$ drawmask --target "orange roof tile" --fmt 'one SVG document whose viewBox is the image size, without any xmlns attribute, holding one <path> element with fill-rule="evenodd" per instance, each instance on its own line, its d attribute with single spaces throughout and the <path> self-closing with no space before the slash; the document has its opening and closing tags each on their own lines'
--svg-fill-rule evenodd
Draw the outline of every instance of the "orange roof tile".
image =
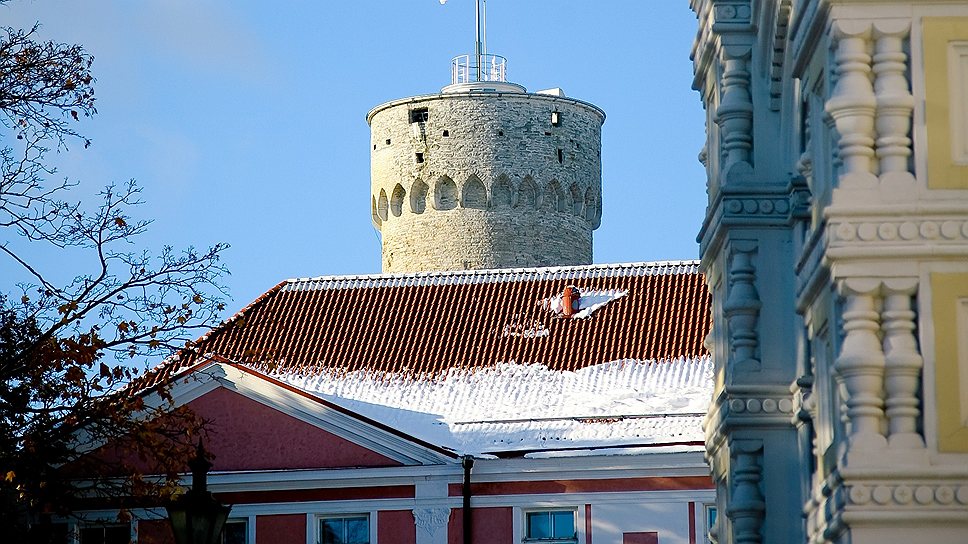
<svg viewBox="0 0 968 544">
<path fill-rule="evenodd" d="M 277 285 L 234 316 L 227 323 L 201 338 L 192 353 L 183 354 L 179 366 L 192 363 L 204 354 L 213 354 L 262 369 L 311 373 L 314 369 L 365 370 L 433 375 L 455 368 L 483 367 L 501 362 L 540 363 L 554 370 L 572 370 L 612 360 L 664 360 L 705 356 L 703 341 L 710 327 L 710 298 L 696 261 L 680 261 L 539 268 L 358 276 L 336 276 L 290 280 Z M 583 319 L 561 317 L 539 306 L 539 301 L 559 294 L 570 284 L 585 292 L 615 290 L 627 292 Z"/>
</svg>

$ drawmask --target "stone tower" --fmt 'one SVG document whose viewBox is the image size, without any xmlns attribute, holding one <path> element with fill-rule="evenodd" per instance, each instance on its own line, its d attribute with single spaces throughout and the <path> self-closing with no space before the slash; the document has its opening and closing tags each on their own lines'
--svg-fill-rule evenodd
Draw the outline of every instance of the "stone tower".
<svg viewBox="0 0 968 544">
<path fill-rule="evenodd" d="M 371 209 L 373 224 L 382 234 L 382 267 L 384 273 L 585 264 L 592 262 L 592 231 L 599 226 L 601 215 L 601 130 L 605 113 L 592 104 L 564 96 L 560 89 L 528 93 L 522 86 L 505 81 L 505 58 L 485 54 L 455 57 L 452 68 L 452 83 L 436 94 L 399 99 L 377 106 L 366 115 L 371 129 Z"/>
</svg>

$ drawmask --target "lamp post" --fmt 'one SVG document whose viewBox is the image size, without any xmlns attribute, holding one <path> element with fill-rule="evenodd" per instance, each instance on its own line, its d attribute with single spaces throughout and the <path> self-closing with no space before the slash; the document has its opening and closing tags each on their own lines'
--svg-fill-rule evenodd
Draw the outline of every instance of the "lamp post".
<svg viewBox="0 0 968 544">
<path fill-rule="evenodd" d="M 213 465 L 205 457 L 205 453 L 201 440 L 199 440 L 195 458 L 188 462 L 192 472 L 192 488 L 166 507 L 174 535 L 176 544 L 218 544 L 224 524 L 229 515 L 230 507 L 221 505 L 207 489 L 207 474 Z"/>
</svg>

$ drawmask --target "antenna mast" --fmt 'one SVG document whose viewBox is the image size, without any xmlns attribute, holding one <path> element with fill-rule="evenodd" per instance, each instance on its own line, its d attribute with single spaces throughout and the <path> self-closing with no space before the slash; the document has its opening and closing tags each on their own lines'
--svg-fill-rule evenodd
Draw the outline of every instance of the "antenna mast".
<svg viewBox="0 0 968 544">
<path fill-rule="evenodd" d="M 482 73 L 483 57 L 486 53 L 486 0 L 476 0 L 476 40 L 475 44 L 477 73 L 477 81 L 482 81 Z M 483 12 L 482 9 L 482 2 L 483 4 Z"/>
</svg>

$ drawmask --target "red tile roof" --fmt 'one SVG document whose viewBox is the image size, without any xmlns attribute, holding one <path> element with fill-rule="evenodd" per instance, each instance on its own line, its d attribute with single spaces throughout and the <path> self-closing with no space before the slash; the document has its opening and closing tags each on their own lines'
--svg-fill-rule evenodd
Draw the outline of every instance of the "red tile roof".
<svg viewBox="0 0 968 544">
<path fill-rule="evenodd" d="M 678 261 L 541 268 L 356 276 L 335 276 L 285 281 L 265 293 L 223 325 L 200 339 L 194 350 L 180 361 L 189 364 L 205 354 L 213 354 L 263 369 L 312 373 L 313 369 L 366 370 L 432 375 L 454 368 L 481 367 L 503 362 L 540 363 L 557 370 L 570 370 L 619 359 L 660 360 L 706 356 L 702 343 L 710 327 L 710 300 L 696 261 Z M 625 296 L 612 300 L 585 319 L 563 318 L 539 306 L 539 301 L 559 294 L 570 284 L 583 292 L 615 290 L 628 292 Z"/>
</svg>

